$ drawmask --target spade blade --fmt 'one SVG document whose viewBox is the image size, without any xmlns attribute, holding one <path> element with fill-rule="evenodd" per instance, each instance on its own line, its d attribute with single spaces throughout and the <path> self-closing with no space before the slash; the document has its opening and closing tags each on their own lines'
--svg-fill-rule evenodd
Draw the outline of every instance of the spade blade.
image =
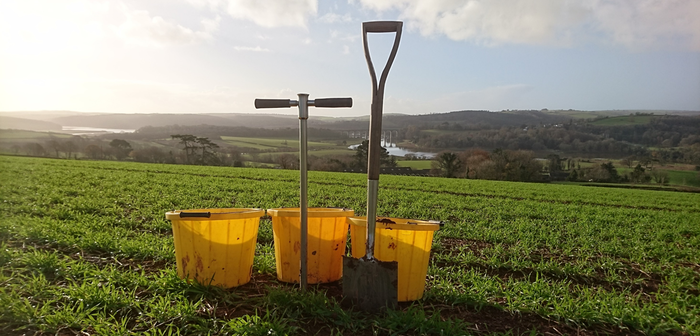
<svg viewBox="0 0 700 336">
<path fill-rule="evenodd" d="M 351 300 L 360 310 L 368 312 L 377 312 L 388 309 L 395 309 L 398 305 L 397 297 L 398 293 L 398 261 L 388 262 L 373 259 L 368 259 L 365 257 L 359 259 L 343 256 L 343 295 Z"/>
</svg>

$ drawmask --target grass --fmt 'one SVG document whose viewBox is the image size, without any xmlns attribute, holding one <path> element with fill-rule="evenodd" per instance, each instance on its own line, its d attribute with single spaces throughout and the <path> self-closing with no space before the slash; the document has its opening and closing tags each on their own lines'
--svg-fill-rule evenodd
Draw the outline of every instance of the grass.
<svg viewBox="0 0 700 336">
<path fill-rule="evenodd" d="M 182 281 L 177 277 L 172 232 L 163 212 L 173 209 L 240 207 L 286 207 L 298 205 L 298 172 L 282 170 L 186 166 L 8 157 L 0 157 L 0 284 L 0 333 L 196 335 L 349 334 L 423 335 L 618 334 L 700 334 L 700 195 L 691 193 L 415 177 L 381 176 L 378 213 L 383 216 L 447 220 L 447 224 L 435 237 L 424 298 L 386 314 L 370 315 L 355 310 L 350 303 L 343 301 L 339 284 L 317 285 L 306 294 L 275 280 L 273 233 L 268 219 L 261 222 L 251 284 L 228 290 Z M 322 207 L 346 206 L 364 215 L 366 175 L 360 174 L 309 172 L 309 206 Z"/>
</svg>

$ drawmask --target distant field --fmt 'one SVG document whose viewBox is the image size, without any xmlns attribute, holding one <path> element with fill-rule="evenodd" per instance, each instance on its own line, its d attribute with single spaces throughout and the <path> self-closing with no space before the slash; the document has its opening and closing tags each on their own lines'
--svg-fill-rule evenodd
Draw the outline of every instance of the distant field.
<svg viewBox="0 0 700 336">
<path fill-rule="evenodd" d="M 589 111 L 551 111 L 551 110 L 547 112 L 547 114 L 563 116 L 569 117 L 573 119 L 592 119 L 600 116 L 601 114 Z"/>
<path fill-rule="evenodd" d="M 329 149 L 313 150 L 309 149 L 308 154 L 310 156 L 318 156 L 341 155 L 354 155 L 355 151 L 347 149 Z M 298 156 L 299 154 L 297 149 L 296 151 L 284 152 L 278 152 L 260 153 L 259 156 L 260 158 L 268 156 L 273 158 L 283 154 L 290 154 Z"/>
<path fill-rule="evenodd" d="M 700 187 L 700 172 L 696 171 L 668 171 L 670 182 L 670 184 L 684 185 L 696 187 Z"/>
<path fill-rule="evenodd" d="M 427 130 L 422 130 L 419 132 L 426 134 L 434 135 L 441 134 L 445 134 L 464 133 L 469 131 L 444 130 L 434 129 L 425 129 Z"/>
<path fill-rule="evenodd" d="M 309 150 L 308 155 L 319 156 L 340 155 L 353 155 L 357 152 L 353 150 L 347 149 L 336 149 L 314 150 Z"/>
<path fill-rule="evenodd" d="M 35 141 L 39 140 L 43 141 L 48 139 L 52 137 L 64 139 L 65 138 L 70 138 L 73 136 L 69 134 L 46 132 L 40 132 L 20 130 L 0 130 L 0 140 L 25 141 Z"/>
<path fill-rule="evenodd" d="M 235 146 L 253 148 L 263 150 L 284 147 L 288 147 L 294 150 L 298 151 L 299 147 L 299 141 L 297 138 L 293 139 L 265 138 L 232 137 L 230 136 L 221 136 L 222 140 L 228 144 Z M 334 147 L 339 147 L 333 143 L 308 141 L 307 144 L 309 149 L 315 148 Z"/>
<path fill-rule="evenodd" d="M 591 122 L 592 125 L 607 126 L 613 126 L 636 125 L 647 124 L 655 117 L 646 115 L 644 116 L 634 116 L 627 116 L 611 117 L 598 120 Z"/>
<path fill-rule="evenodd" d="M 409 167 L 415 170 L 430 169 L 432 160 L 410 160 L 405 161 L 397 161 L 397 165 L 400 167 Z"/>
</svg>

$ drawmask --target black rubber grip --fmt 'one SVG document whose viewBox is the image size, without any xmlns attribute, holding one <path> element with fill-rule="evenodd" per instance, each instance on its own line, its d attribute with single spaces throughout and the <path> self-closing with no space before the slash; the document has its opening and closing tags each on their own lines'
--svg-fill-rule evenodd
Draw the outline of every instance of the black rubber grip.
<svg viewBox="0 0 700 336">
<path fill-rule="evenodd" d="M 363 22 L 363 28 L 366 32 L 373 33 L 379 33 L 398 32 L 401 28 L 403 23 L 399 21 L 375 21 L 371 22 Z"/>
<path fill-rule="evenodd" d="M 352 103 L 352 98 L 318 98 L 314 100 L 314 107 L 335 108 L 341 108 L 348 107 L 346 108 L 352 107 L 353 101 Z"/>
<path fill-rule="evenodd" d="M 255 99 L 255 107 L 258 108 L 287 108 L 291 107 L 290 102 L 292 101 L 288 99 Z"/>
<path fill-rule="evenodd" d="M 211 212 L 180 212 L 179 217 L 180 215 L 180 218 L 194 217 L 201 218 L 210 218 L 211 216 Z"/>
</svg>

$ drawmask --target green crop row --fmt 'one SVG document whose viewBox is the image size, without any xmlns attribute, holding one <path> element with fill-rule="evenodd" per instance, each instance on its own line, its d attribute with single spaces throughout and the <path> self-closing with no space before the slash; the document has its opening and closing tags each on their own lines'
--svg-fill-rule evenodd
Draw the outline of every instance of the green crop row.
<svg viewBox="0 0 700 336">
<path fill-rule="evenodd" d="M 165 332 L 168 328 L 186 334 L 208 326 L 220 334 L 230 333 L 232 326 L 264 326 L 285 333 L 308 333 L 298 321 L 320 323 L 327 329 L 347 333 L 364 330 L 363 323 L 375 324 L 380 332 L 384 322 L 393 325 L 388 333 L 431 333 L 402 320 L 419 317 L 434 322 L 429 328 L 444 328 L 439 315 L 426 307 L 435 305 L 460 310 L 496 309 L 511 313 L 531 314 L 576 328 L 628 330 L 650 334 L 680 333 L 699 334 L 700 326 L 700 195 L 673 192 L 472 180 L 381 176 L 378 213 L 382 216 L 447 221 L 435 237 L 425 298 L 395 315 L 369 321 L 329 300 L 323 305 L 345 322 L 331 326 L 330 317 L 318 317 L 319 312 L 300 312 L 300 316 L 290 315 L 295 305 L 321 300 L 322 295 L 267 291 L 258 301 L 243 299 L 251 308 L 244 319 L 218 316 L 204 323 L 202 310 L 224 309 L 228 303 L 204 298 L 222 291 L 176 280 L 171 227 L 163 213 L 175 209 L 246 207 L 272 208 L 298 206 L 298 172 L 278 170 L 0 157 L 0 238 L 6 247 L 0 258 L 4 287 L 0 292 L 0 304 L 11 308 L 0 319 L 0 330 L 23 327 L 53 333 L 60 329 L 83 330 L 94 324 L 113 327 L 121 323 L 128 333 L 153 328 Z M 364 215 L 366 175 L 310 171 L 309 205 L 316 207 L 349 207 Z M 271 223 L 262 221 L 253 269 L 261 276 L 275 277 Z M 129 283 L 110 279 L 109 293 L 100 293 L 96 274 L 109 273 L 111 277 L 129 277 L 124 264 L 136 270 L 152 270 Z M 93 291 L 114 309 L 90 308 L 70 291 Z M 180 317 L 152 317 L 162 304 L 180 302 L 172 308 Z M 449 321 L 466 332 L 474 327 L 458 318 Z M 74 273 L 93 260 L 99 260 L 90 271 Z M 199 291 L 200 296 L 185 295 L 182 291 Z M 224 295 L 242 295 L 234 289 Z M 269 300 L 282 300 L 273 307 Z"/>
</svg>

